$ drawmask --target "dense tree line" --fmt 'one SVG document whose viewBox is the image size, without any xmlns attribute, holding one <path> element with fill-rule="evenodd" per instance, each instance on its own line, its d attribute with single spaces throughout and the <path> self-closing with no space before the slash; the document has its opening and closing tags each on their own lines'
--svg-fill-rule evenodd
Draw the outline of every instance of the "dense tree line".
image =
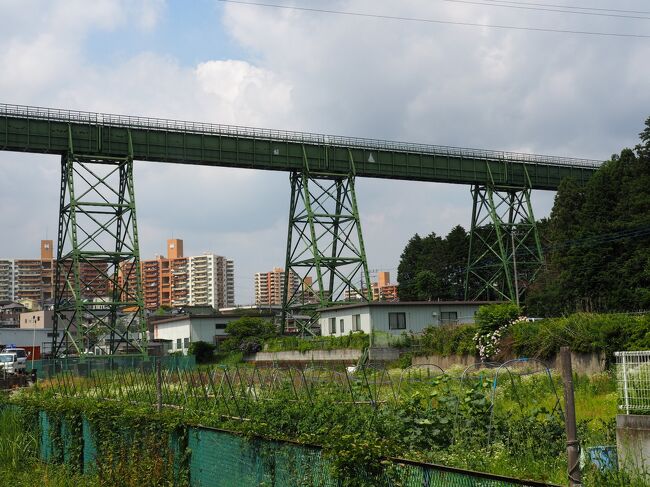
<svg viewBox="0 0 650 487">
<path fill-rule="evenodd" d="M 528 315 L 538 316 L 555 316 L 575 311 L 628 311 L 650 309 L 650 119 L 640 135 L 640 144 L 633 149 L 625 149 L 603 165 L 584 186 L 569 178 L 560 184 L 550 218 L 540 221 L 538 225 L 542 240 L 546 265 L 533 284 L 528 289 L 525 303 Z M 425 237 L 415 236 L 410 239 L 402 254 L 398 270 L 399 292 L 402 301 L 414 300 L 463 299 L 469 244 L 469 235 L 460 225 L 443 238 L 433 233 Z M 470 281 L 470 293 L 476 284 Z"/>
<path fill-rule="evenodd" d="M 571 180 L 563 181 L 557 192 L 548 227 L 549 246 L 546 252 L 547 267 L 529 290 L 526 303 L 530 314 L 557 315 L 573 311 L 630 311 L 650 308 L 650 117 L 640 135 L 641 142 L 634 150 L 624 149 L 619 155 L 615 155 L 598 170 L 586 185 L 582 186 Z"/>
<path fill-rule="evenodd" d="M 417 234 L 411 238 L 403 251 L 398 269 L 399 295 L 401 301 L 446 300 L 464 299 L 464 285 L 469 247 L 469 235 L 462 226 L 455 226 L 444 239 L 433 232 L 425 237 L 421 237 Z"/>
</svg>

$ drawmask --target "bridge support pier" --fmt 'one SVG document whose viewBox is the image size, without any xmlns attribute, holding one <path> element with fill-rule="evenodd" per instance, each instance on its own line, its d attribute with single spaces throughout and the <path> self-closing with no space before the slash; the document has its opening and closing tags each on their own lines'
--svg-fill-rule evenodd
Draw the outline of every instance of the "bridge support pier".
<svg viewBox="0 0 650 487">
<path fill-rule="evenodd" d="M 530 181 L 526 173 L 528 184 L 522 187 L 497 185 L 492 181 L 484 185 L 474 185 L 471 189 L 473 205 L 468 261 L 465 284 L 465 300 L 507 300 L 519 304 L 526 289 L 533 281 L 544 264 L 541 242 L 530 199 L 531 191 Z"/>
<path fill-rule="evenodd" d="M 71 141 L 69 150 L 61 158 L 61 183 L 55 287 L 54 317 L 52 347 L 54 356 L 65 354 L 81 354 L 95 344 L 100 337 L 104 337 L 108 353 L 124 352 L 146 354 L 147 344 L 133 178 L 133 159 L 129 132 L 129 155 L 121 158 L 88 156 L 74 153 Z"/>
<path fill-rule="evenodd" d="M 305 151 L 304 170 L 290 173 L 291 195 L 284 280 L 282 315 L 282 332 L 290 324 L 297 328 L 303 336 L 315 334 L 313 328 L 317 323 L 319 308 L 356 301 L 368 301 L 372 299 L 368 267 L 356 198 L 354 162 L 350 153 L 350 171 L 346 174 L 337 174 L 324 171 L 310 171 Z M 298 282 L 294 282 L 295 275 Z"/>
</svg>

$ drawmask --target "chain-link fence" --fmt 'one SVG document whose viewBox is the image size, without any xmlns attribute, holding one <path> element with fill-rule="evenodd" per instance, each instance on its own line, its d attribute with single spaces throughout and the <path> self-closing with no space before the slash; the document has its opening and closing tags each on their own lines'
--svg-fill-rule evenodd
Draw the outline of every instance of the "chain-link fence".
<svg viewBox="0 0 650 487">
<path fill-rule="evenodd" d="M 333 474 L 332 465 L 328 458 L 324 457 L 320 448 L 301 444 L 244 437 L 230 432 L 202 427 L 186 427 L 186 442 L 177 441 L 178 435 L 170 435 L 169 444 L 176 450 L 172 456 L 175 463 L 185 463 L 186 469 L 175 465 L 174 471 L 185 478 L 176 478 L 175 482 L 188 482 L 193 487 L 303 486 L 318 487 L 337 487 L 343 484 Z M 524 486 L 535 487 L 552 485 L 539 482 L 528 481 L 447 467 L 398 459 L 388 459 L 383 473 L 376 477 L 372 477 L 360 470 L 359 477 L 367 479 L 367 485 L 394 487 L 499 487 Z M 97 458 L 97 431 L 88 419 L 82 418 L 81 428 L 72 426 L 65 420 L 50 418 L 47 412 L 40 411 L 38 423 L 41 461 L 75 464 L 85 473 L 92 473 L 101 459 Z M 114 446 L 119 449 L 127 444 Z"/>
<path fill-rule="evenodd" d="M 159 360 L 164 370 L 181 370 L 194 369 L 196 365 L 195 357 L 191 355 L 185 356 L 166 356 L 162 357 L 135 355 L 107 355 L 105 356 L 74 357 L 55 359 L 32 360 L 27 363 L 28 367 L 37 370 L 38 379 L 46 379 L 61 373 L 68 373 L 73 375 L 86 377 L 96 372 L 135 370 L 152 372 Z"/>
<path fill-rule="evenodd" d="M 627 414 L 641 413 L 646 415 L 650 410 L 650 351 L 626 351 L 624 352 L 615 352 L 618 394 L 619 400 L 619 409 L 623 410 Z"/>
</svg>

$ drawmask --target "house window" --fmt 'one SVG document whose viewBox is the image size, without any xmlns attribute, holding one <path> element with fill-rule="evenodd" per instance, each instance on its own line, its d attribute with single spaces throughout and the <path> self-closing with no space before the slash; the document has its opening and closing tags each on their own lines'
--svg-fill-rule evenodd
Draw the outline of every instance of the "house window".
<svg viewBox="0 0 650 487">
<path fill-rule="evenodd" d="M 329 321 L 330 334 L 335 334 L 336 332 L 336 318 L 330 318 Z"/>
<path fill-rule="evenodd" d="M 402 312 L 396 313 L 388 313 L 389 319 L 389 329 L 393 330 L 394 329 L 406 329 L 406 318 L 405 313 Z"/>
<path fill-rule="evenodd" d="M 360 315 L 358 314 L 356 314 L 352 316 L 352 331 L 359 331 L 361 330 L 360 321 Z"/>
<path fill-rule="evenodd" d="M 180 350 L 181 348 L 181 338 L 178 338 L 176 341 L 176 349 Z"/>
<path fill-rule="evenodd" d="M 345 333 L 344 328 L 344 319 L 340 319 L 339 323 L 340 325 L 340 333 L 343 334 Z"/>
<path fill-rule="evenodd" d="M 190 341 L 188 337 L 184 338 L 184 347 L 186 350 L 189 346 L 189 341 Z"/>
<path fill-rule="evenodd" d="M 456 311 L 451 311 L 453 312 L 441 312 L 440 316 L 441 324 L 458 324 L 458 315 Z"/>
<path fill-rule="evenodd" d="M 225 330 L 225 329 L 227 325 L 226 323 L 216 323 L 215 325 L 215 329 L 220 330 L 220 329 Z"/>
</svg>

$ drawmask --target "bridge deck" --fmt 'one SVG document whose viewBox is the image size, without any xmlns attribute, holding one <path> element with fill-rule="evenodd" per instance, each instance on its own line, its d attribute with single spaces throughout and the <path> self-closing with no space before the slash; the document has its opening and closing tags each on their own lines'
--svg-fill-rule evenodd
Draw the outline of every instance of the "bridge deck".
<svg viewBox="0 0 650 487">
<path fill-rule="evenodd" d="M 585 182 L 602 162 L 590 160 L 398 142 L 193 122 L 0 104 L 0 150 L 40 153 L 62 153 L 68 150 L 70 132 L 75 153 L 91 156 L 125 156 L 128 152 L 128 132 L 131 132 L 134 159 L 138 160 L 284 171 L 303 169 L 306 154 L 310 170 L 315 172 L 346 173 L 350 168 L 351 153 L 357 176 L 463 184 L 487 183 L 490 173 L 498 184 L 519 186 L 525 183 L 527 171 L 534 189 L 554 190 L 566 176 Z"/>
</svg>

